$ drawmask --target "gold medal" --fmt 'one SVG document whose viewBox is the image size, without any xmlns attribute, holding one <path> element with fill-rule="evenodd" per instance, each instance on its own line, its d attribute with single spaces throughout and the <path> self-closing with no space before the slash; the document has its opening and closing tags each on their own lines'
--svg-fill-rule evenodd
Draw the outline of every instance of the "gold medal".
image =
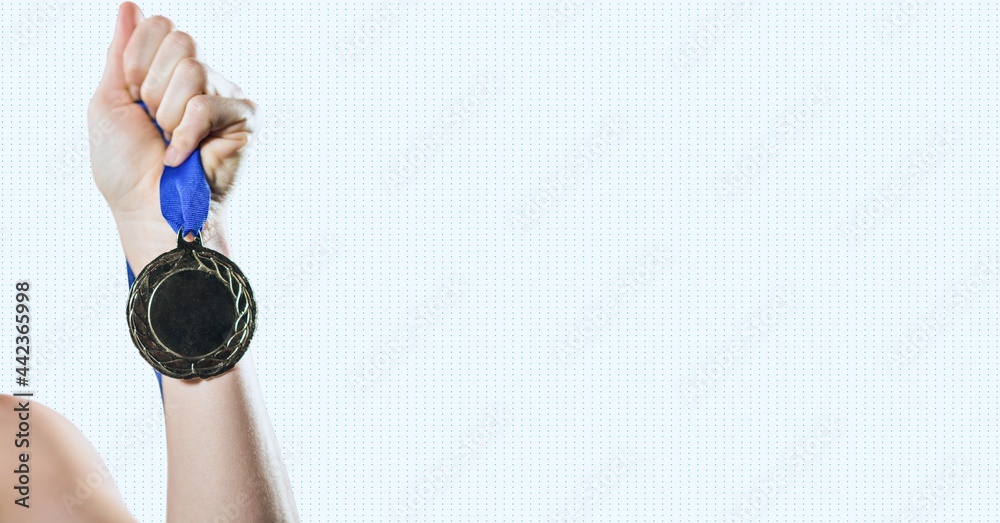
<svg viewBox="0 0 1000 523">
<path fill-rule="evenodd" d="M 127 307 L 127 316 L 131 337 L 143 358 L 164 376 L 183 379 L 210 378 L 230 370 L 246 352 L 255 328 L 256 306 L 249 283 L 236 264 L 220 253 L 203 246 L 199 235 L 191 242 L 186 241 L 179 231 L 177 248 L 158 256 L 139 273 L 130 290 Z"/>
</svg>

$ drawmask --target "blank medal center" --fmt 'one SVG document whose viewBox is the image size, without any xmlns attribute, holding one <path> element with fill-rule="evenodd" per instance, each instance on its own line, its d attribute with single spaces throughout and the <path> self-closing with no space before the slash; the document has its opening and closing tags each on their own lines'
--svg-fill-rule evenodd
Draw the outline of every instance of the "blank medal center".
<svg viewBox="0 0 1000 523">
<path fill-rule="evenodd" d="M 229 289 L 215 276 L 202 271 L 186 270 L 174 274 L 157 287 L 150 305 L 150 318 L 151 326 L 159 340 L 176 353 L 186 356 L 200 356 L 208 353 L 220 346 L 230 333 L 235 320 L 235 305 Z"/>
</svg>

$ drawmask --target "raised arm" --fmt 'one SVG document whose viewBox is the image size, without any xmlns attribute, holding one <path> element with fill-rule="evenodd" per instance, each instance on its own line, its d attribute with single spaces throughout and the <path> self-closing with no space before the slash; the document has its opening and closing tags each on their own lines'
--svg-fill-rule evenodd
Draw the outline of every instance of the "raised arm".
<svg viewBox="0 0 1000 523">
<path fill-rule="evenodd" d="M 237 174 L 241 151 L 251 138 L 254 106 L 235 85 L 216 76 L 198 60 L 194 40 L 163 17 L 144 18 L 136 4 L 122 3 L 102 79 L 88 110 L 93 176 L 114 217 L 126 259 L 136 275 L 157 256 L 176 247 L 176 235 L 160 213 L 159 181 L 164 165 L 176 166 L 200 146 L 202 163 L 212 192 L 210 215 L 202 234 L 204 245 L 229 256 L 224 231 L 226 197 Z M 212 379 L 186 381 L 162 377 L 168 457 L 168 522 L 215 521 L 267 522 L 298 521 L 290 484 L 256 376 L 250 352 L 231 370 Z M 171 142 L 166 148 L 151 116 Z M 148 112 L 135 102 L 140 100 L 146 104 Z"/>
</svg>

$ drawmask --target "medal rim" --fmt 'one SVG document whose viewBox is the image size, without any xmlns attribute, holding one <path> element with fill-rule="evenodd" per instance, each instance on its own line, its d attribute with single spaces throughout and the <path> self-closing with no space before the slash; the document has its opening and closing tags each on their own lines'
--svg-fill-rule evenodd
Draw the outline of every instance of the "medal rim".
<svg viewBox="0 0 1000 523">
<path fill-rule="evenodd" d="M 208 379 L 227 372 L 240 360 L 248 349 L 256 326 L 257 307 L 252 290 L 245 275 L 234 262 L 223 254 L 202 244 L 200 233 L 196 235 L 194 240 L 189 242 L 183 238 L 183 231 L 178 231 L 178 247 L 158 256 L 143 268 L 136 277 L 130 290 L 126 309 L 130 335 L 141 356 L 158 371 L 165 376 L 181 379 Z M 152 327 L 150 317 L 152 298 L 161 283 L 172 275 L 187 270 L 194 270 L 209 273 L 227 287 L 236 304 L 236 320 L 226 337 L 226 341 L 204 355 L 198 356 L 184 356 L 162 344 Z M 189 254 L 195 257 L 200 267 L 172 271 L 154 287 L 150 288 L 150 274 L 157 268 L 167 263 L 177 263 Z M 180 370 L 167 366 L 167 363 L 182 361 L 188 364 L 186 369 Z M 197 368 L 197 363 L 212 359 L 219 360 L 217 364 L 204 368 Z M 149 338 L 148 344 L 135 325 L 136 321 L 141 322 Z M 162 361 L 153 355 L 151 350 L 171 356 L 170 361 Z M 149 289 L 144 303 L 136 305 L 136 301 L 140 301 L 140 289 Z M 231 277 L 229 281 L 220 273 L 220 269 L 227 270 Z M 246 307 L 239 306 L 241 292 L 246 301 Z M 214 263 L 215 269 L 200 258 L 206 258 Z M 230 343 L 239 332 L 244 332 L 243 336 Z M 218 354 L 230 351 L 228 356 L 220 358 Z"/>
</svg>

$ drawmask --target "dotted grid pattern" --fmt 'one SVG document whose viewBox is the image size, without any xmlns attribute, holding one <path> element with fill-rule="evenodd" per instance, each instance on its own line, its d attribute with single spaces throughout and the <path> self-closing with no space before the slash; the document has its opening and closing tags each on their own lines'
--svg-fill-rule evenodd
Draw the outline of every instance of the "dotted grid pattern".
<svg viewBox="0 0 1000 523">
<path fill-rule="evenodd" d="M 143 3 L 144 12 L 166 14 L 198 40 L 203 58 L 260 104 L 261 126 L 229 219 L 234 254 L 262 301 L 262 320 L 252 349 L 304 521 L 1000 521 L 996 384 L 1000 247 L 997 243 L 997 5 L 980 3 L 614 3 L 549 1 L 496 5 L 434 2 L 308 3 L 227 1 Z M 90 180 L 84 113 L 101 71 L 116 5 L 36 2 L 0 5 L 4 41 L 0 117 L 4 297 L 18 278 L 33 282 L 37 397 L 74 421 L 111 465 L 129 507 L 141 521 L 163 521 L 165 477 L 161 412 L 154 376 L 133 350 L 124 323 L 125 271 L 111 217 Z M 6 391 L 14 359 L 4 354 L 1 381 Z"/>
</svg>

